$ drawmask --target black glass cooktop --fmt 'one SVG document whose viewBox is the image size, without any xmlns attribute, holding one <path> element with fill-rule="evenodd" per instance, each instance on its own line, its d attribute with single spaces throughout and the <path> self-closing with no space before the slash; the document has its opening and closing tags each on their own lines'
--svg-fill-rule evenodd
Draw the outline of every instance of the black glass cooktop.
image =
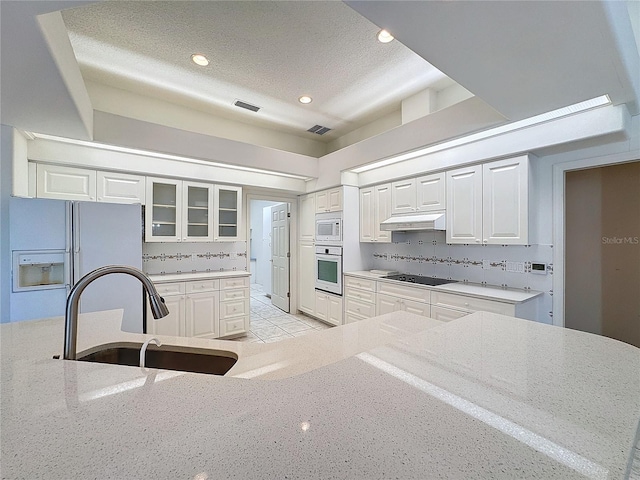
<svg viewBox="0 0 640 480">
<path fill-rule="evenodd" d="M 421 276 L 417 275 L 396 274 L 394 275 L 389 275 L 382 278 L 389 279 L 431 286 L 436 286 L 451 283 L 456 283 L 456 281 L 444 279 Z"/>
</svg>

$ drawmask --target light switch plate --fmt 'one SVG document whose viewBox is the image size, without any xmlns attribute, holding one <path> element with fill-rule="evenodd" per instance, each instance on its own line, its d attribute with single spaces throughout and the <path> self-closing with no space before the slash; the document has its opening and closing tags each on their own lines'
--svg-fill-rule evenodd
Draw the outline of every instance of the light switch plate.
<svg viewBox="0 0 640 480">
<path fill-rule="evenodd" d="M 506 270 L 507 272 L 518 273 L 525 273 L 525 267 L 524 262 L 512 262 L 508 261 L 507 263 L 506 261 Z"/>
<path fill-rule="evenodd" d="M 490 261 L 485 259 L 483 259 L 482 262 L 482 269 L 487 270 L 491 269 L 490 268 Z"/>
</svg>

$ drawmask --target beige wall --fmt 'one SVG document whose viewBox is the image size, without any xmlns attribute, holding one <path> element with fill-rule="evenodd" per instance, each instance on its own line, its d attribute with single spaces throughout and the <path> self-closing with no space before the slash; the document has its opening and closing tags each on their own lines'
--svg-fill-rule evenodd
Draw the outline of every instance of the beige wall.
<svg viewBox="0 0 640 480">
<path fill-rule="evenodd" d="M 565 326 L 611 337 L 640 347 L 640 161 L 620 165 L 570 172 L 566 176 L 566 247 Z"/>
</svg>

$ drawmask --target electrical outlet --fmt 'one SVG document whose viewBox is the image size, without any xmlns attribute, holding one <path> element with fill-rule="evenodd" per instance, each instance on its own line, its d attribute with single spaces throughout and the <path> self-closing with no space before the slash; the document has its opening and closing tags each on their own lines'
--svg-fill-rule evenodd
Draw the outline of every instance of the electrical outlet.
<svg viewBox="0 0 640 480">
<path fill-rule="evenodd" d="M 507 272 L 518 273 L 525 273 L 525 266 L 524 262 L 513 262 L 507 261 L 506 264 L 506 270 Z"/>
<path fill-rule="evenodd" d="M 482 262 L 482 269 L 487 270 L 491 269 L 490 268 L 490 261 L 485 259 L 483 259 Z"/>
</svg>

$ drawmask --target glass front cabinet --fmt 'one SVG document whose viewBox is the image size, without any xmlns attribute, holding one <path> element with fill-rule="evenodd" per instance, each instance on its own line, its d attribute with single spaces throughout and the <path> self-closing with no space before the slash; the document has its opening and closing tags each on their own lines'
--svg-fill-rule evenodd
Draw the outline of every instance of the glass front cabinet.
<svg viewBox="0 0 640 480">
<path fill-rule="evenodd" d="M 145 209 L 145 242 L 177 242 L 181 240 L 182 204 L 182 181 L 171 179 L 160 179 L 148 178 L 146 188 L 147 188 L 146 197 L 147 201 Z"/>
<path fill-rule="evenodd" d="M 170 179 L 147 178 L 147 203 L 145 211 L 145 242 L 190 242 L 235 241 L 240 240 L 241 230 L 242 202 L 242 187 L 223 186 Z"/>
<path fill-rule="evenodd" d="M 216 185 L 215 190 L 214 201 L 216 205 L 214 219 L 214 241 L 238 241 L 241 235 L 242 199 L 242 188 L 233 186 L 224 186 Z"/>
</svg>

